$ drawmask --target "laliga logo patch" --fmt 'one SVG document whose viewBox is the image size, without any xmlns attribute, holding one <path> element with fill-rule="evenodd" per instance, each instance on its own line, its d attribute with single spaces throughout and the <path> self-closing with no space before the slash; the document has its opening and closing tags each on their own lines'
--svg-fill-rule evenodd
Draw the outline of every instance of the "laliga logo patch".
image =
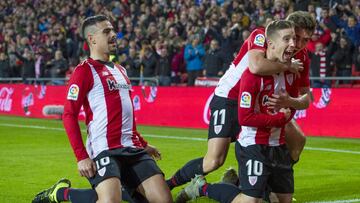
<svg viewBox="0 0 360 203">
<path fill-rule="evenodd" d="M 254 43 L 254 44 L 262 47 L 265 45 L 265 36 L 262 34 L 258 34 L 255 36 Z"/>
<path fill-rule="evenodd" d="M 76 101 L 78 98 L 79 93 L 79 89 L 78 85 L 74 84 L 72 84 L 69 89 L 67 97 L 68 100 L 72 100 Z"/>
<path fill-rule="evenodd" d="M 218 134 L 220 133 L 222 129 L 222 125 L 215 125 L 214 127 L 214 131 L 217 135 Z"/>
<path fill-rule="evenodd" d="M 106 167 L 101 168 L 99 171 L 98 169 L 98 173 L 100 176 L 104 176 L 104 175 L 106 171 Z"/>
<path fill-rule="evenodd" d="M 240 107 L 245 108 L 250 108 L 251 106 L 251 94 L 248 92 L 242 92 L 241 96 Z"/>
<path fill-rule="evenodd" d="M 257 180 L 257 176 L 249 176 L 248 179 L 250 184 L 253 186 L 256 184 Z"/>
</svg>

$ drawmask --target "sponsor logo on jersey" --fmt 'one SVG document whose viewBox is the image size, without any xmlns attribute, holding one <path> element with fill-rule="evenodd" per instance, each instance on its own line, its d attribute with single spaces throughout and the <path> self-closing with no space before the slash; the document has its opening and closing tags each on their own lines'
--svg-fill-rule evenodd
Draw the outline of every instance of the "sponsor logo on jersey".
<svg viewBox="0 0 360 203">
<path fill-rule="evenodd" d="M 254 186 L 256 184 L 257 180 L 257 176 L 250 176 L 248 177 L 250 185 Z"/>
<path fill-rule="evenodd" d="M 128 84 L 118 84 L 116 81 L 109 78 L 106 79 L 106 80 L 110 91 L 123 89 L 127 89 L 130 90 L 131 88 L 132 87 Z"/>
<path fill-rule="evenodd" d="M 102 76 L 108 76 L 110 74 L 106 71 L 103 71 L 102 74 Z"/>
<path fill-rule="evenodd" d="M 255 36 L 254 43 L 254 44 L 259 46 L 264 47 L 265 43 L 265 36 L 262 34 L 258 34 Z"/>
<path fill-rule="evenodd" d="M 68 92 L 67 98 L 68 100 L 72 100 L 76 101 L 78 99 L 79 91 L 79 86 L 75 84 L 72 84 L 69 89 Z"/>
<path fill-rule="evenodd" d="M 251 106 L 251 94 L 248 92 L 242 92 L 241 96 L 240 107 L 245 108 L 250 108 Z"/>
<path fill-rule="evenodd" d="M 214 127 L 214 131 L 217 135 L 218 134 L 220 133 L 222 129 L 222 125 L 215 125 Z"/>
</svg>

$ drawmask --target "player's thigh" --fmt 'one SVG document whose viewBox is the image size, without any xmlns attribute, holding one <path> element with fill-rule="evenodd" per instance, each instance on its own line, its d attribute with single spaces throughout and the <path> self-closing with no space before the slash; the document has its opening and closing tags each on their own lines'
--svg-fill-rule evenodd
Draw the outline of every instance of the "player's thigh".
<svg viewBox="0 0 360 203">
<path fill-rule="evenodd" d="M 268 179 L 271 173 L 271 169 L 269 167 L 269 161 L 267 157 L 269 156 L 267 146 L 259 145 L 251 145 L 246 147 L 240 146 L 240 144 L 236 142 L 236 152 L 239 156 L 237 155 L 238 162 L 239 168 L 239 172 L 240 186 L 242 190 L 242 193 L 248 196 L 252 197 L 256 199 L 261 199 L 265 191 L 267 185 Z"/>
<path fill-rule="evenodd" d="M 112 177 L 104 180 L 97 185 L 95 189 L 97 193 L 98 197 L 98 201 L 96 202 L 116 203 L 120 202 L 121 200 L 121 184 L 120 179 L 116 177 Z"/>
<path fill-rule="evenodd" d="M 262 199 L 260 198 L 256 198 L 243 194 L 241 194 L 237 196 L 231 203 L 262 203 Z"/>
<path fill-rule="evenodd" d="M 292 201 L 292 194 L 290 193 L 276 193 L 277 196 L 279 200 L 279 203 L 291 203 Z"/>
<path fill-rule="evenodd" d="M 140 193 L 144 195 L 149 202 L 160 203 L 167 203 L 172 202 L 172 197 L 169 188 L 166 183 L 162 174 L 157 174 L 153 176 L 152 176 L 145 180 L 139 185 L 138 190 Z"/>
<path fill-rule="evenodd" d="M 97 156 L 92 160 L 96 163 L 96 172 L 94 176 L 88 179 L 90 183 L 93 188 L 96 188 L 98 184 L 109 178 L 116 177 L 120 180 L 121 175 L 120 174 L 120 166 L 118 161 L 116 157 L 112 156 L 109 151 L 103 151 Z"/>
<path fill-rule="evenodd" d="M 211 112 L 209 125 L 208 130 L 208 139 L 210 140 L 214 138 L 231 138 L 231 140 L 235 141 L 237 136 L 240 131 L 240 127 L 238 122 L 237 109 L 237 104 L 235 101 L 229 100 L 225 98 L 219 97 L 215 95 L 212 100 L 210 104 L 210 108 Z"/>
<path fill-rule="evenodd" d="M 304 147 L 306 140 L 306 138 L 303 132 L 300 127 L 293 118 L 291 121 L 286 124 L 285 129 L 285 136 L 286 142 L 289 147 L 290 150 L 298 149 L 302 149 Z"/>
<path fill-rule="evenodd" d="M 280 146 L 271 148 L 271 156 L 272 154 L 271 160 L 272 172 L 270 176 L 269 177 L 268 183 L 272 190 L 272 192 L 282 194 L 292 194 L 294 191 L 294 180 L 292 164 L 292 159 L 291 159 L 289 151 L 285 145 Z"/>
<path fill-rule="evenodd" d="M 165 182 L 164 177 L 162 172 L 155 162 L 148 154 L 144 153 L 145 154 L 138 155 L 132 158 L 133 160 L 126 166 L 121 168 L 122 179 L 122 183 L 129 188 L 136 189 L 150 201 L 152 198 L 156 198 L 160 193 L 161 199 L 159 200 L 166 200 L 171 199 L 170 191 Z M 157 185 L 155 188 L 151 186 Z"/>
</svg>

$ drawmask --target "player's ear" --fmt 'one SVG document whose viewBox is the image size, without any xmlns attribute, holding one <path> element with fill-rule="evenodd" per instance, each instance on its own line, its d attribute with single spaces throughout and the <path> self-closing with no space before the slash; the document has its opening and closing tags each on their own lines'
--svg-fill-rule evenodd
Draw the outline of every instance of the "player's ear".
<svg viewBox="0 0 360 203">
<path fill-rule="evenodd" d="M 274 44 L 272 40 L 268 38 L 267 39 L 266 38 L 268 47 L 270 47 Z"/>
<path fill-rule="evenodd" d="M 96 44 L 96 42 L 92 34 L 88 33 L 87 38 L 88 43 L 89 41 L 89 45 L 92 44 Z"/>
</svg>

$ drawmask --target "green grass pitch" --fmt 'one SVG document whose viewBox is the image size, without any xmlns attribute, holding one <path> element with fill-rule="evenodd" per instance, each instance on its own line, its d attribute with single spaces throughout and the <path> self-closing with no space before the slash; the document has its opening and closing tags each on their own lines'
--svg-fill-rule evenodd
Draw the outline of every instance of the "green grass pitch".
<svg viewBox="0 0 360 203">
<path fill-rule="evenodd" d="M 0 203 L 15 203 L 30 202 L 34 195 L 41 190 L 50 186 L 62 177 L 70 178 L 74 187 L 85 188 L 89 187 L 87 180 L 78 175 L 76 162 L 63 128 L 61 121 L 53 120 L 28 119 L 24 118 L 0 116 Z M 360 139 L 342 139 L 330 138 L 308 137 L 305 151 L 303 153 L 300 161 L 295 167 L 295 194 L 296 202 L 360 202 Z M 203 156 L 206 151 L 207 145 L 206 140 L 207 132 L 203 130 L 139 126 L 139 130 L 147 140 L 161 151 L 163 158 L 157 163 L 168 177 L 184 164 L 191 159 Z M 231 145 L 227 161 L 222 168 L 207 176 L 208 183 L 218 181 L 225 169 L 230 166 L 237 167 L 234 152 L 234 145 Z M 213 202 L 208 199 L 202 198 L 193 202 Z M 172 190 L 174 197 L 181 188 Z M 196 140 L 187 138 L 201 138 Z"/>
</svg>

